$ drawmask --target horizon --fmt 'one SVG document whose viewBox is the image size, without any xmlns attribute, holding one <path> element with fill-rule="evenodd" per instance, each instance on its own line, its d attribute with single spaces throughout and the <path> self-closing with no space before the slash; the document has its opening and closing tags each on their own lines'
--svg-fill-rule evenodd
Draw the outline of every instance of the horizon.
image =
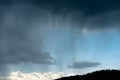
<svg viewBox="0 0 120 80">
<path fill-rule="evenodd" d="M 119 71 L 120 73 L 120 70 L 114 69 L 105 69 L 103 70 L 98 70 L 90 72 L 83 74 L 74 74 L 70 73 L 72 74 L 67 74 L 63 72 L 55 73 L 50 72 L 46 73 L 39 73 L 35 72 L 27 73 L 23 73 L 19 71 L 13 72 L 8 75 L 10 76 L 4 76 L 0 77 L 0 80 L 26 80 L 27 79 L 32 80 L 36 79 L 34 80 L 54 80 L 59 79 L 57 80 L 61 79 L 60 80 L 65 78 L 76 77 L 77 78 L 89 75 L 93 76 L 91 75 L 96 73 L 100 73 L 103 72 L 101 73 L 107 72 L 111 74 L 111 72 L 118 72 Z M 115 74 L 119 75 L 119 73 L 117 73 Z M 105 78 L 108 78 L 106 77 L 105 76 L 104 74 L 104 77 Z M 95 75 L 97 76 L 98 74 Z M 101 75 L 103 75 L 102 73 Z"/>
</svg>

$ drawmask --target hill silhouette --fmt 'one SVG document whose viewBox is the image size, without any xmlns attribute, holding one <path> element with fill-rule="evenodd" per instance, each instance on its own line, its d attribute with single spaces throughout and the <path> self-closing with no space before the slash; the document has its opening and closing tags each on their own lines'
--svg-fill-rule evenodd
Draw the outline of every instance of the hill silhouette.
<svg viewBox="0 0 120 80">
<path fill-rule="evenodd" d="M 101 71 L 97 71 L 90 73 L 89 73 L 82 75 L 78 75 L 74 76 L 64 77 L 57 79 L 54 80 L 120 80 L 120 70 L 99 70 Z"/>
</svg>

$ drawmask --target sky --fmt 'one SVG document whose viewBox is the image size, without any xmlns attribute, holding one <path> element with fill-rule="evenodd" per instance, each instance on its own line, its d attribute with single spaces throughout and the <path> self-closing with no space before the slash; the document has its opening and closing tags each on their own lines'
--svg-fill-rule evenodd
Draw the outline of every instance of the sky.
<svg viewBox="0 0 120 80">
<path fill-rule="evenodd" d="M 63 72 L 67 74 L 82 74 L 97 70 L 106 69 L 120 69 L 120 63 L 119 65 L 120 59 L 120 31 L 119 33 L 120 27 L 120 1 L 118 0 L 0 0 L 0 74 L 1 76 L 18 71 L 22 74 L 35 72 L 38 73 L 50 73 L 48 72 L 56 73 Z"/>
</svg>

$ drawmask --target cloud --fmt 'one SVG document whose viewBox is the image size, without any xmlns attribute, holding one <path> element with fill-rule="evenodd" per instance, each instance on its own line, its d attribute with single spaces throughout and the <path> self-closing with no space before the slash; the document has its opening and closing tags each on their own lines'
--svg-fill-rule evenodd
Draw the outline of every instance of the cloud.
<svg viewBox="0 0 120 80">
<path fill-rule="evenodd" d="M 62 77 L 74 75 L 76 74 L 65 74 L 64 72 L 54 73 L 50 72 L 46 73 L 39 73 L 35 72 L 31 73 L 23 73 L 19 71 L 15 72 L 10 73 L 10 75 L 5 77 L 0 77 L 0 80 L 51 80 L 56 79 Z"/>
<path fill-rule="evenodd" d="M 18 5 L 14 4 L 15 5 L 5 6 L 0 7 L 0 13 L 1 11 L 0 18 L 0 74 L 7 73 L 8 66 L 11 64 L 18 64 L 25 63 L 42 64 L 47 64 L 49 65 L 54 64 L 54 60 L 49 52 L 43 48 L 42 38 L 40 37 L 41 35 L 41 31 L 45 31 L 43 29 L 39 29 L 37 32 L 38 27 L 37 29 L 38 24 L 36 20 L 39 19 L 35 17 L 39 15 L 35 12 L 33 11 L 36 11 L 36 8 L 33 8 L 31 5 L 19 4 Z M 26 10 L 29 9 L 31 10 Z M 42 16 L 42 11 L 41 14 Z M 42 27 L 42 24 L 41 25 Z"/>
<path fill-rule="evenodd" d="M 34 10 L 36 9 L 29 5 L 25 5 L 19 4 L 21 5 L 15 5 L 9 6 L 10 9 L 7 8 L 9 7 L 0 8 L 1 13 L 0 17 L 0 64 L 11 64 L 28 63 L 46 64 L 51 64 L 53 63 L 53 59 L 50 55 L 49 52 L 43 50 L 43 46 L 42 39 L 40 36 L 41 34 L 41 30 L 39 30 L 39 34 L 36 30 L 37 30 L 37 27 L 34 25 L 38 22 L 34 21 L 33 21 L 36 16 L 34 12 Z M 28 12 L 32 12 L 28 15 L 26 11 L 25 11 L 26 9 Z M 31 10 L 27 10 L 28 9 L 32 9 Z M 18 9 L 20 10 L 17 10 Z"/>
<path fill-rule="evenodd" d="M 113 29 L 117 29 L 120 30 L 120 26 L 119 28 L 120 22 L 119 24 L 120 11 L 119 10 L 115 11 L 116 10 L 113 11 L 105 12 L 101 14 L 90 17 L 89 16 L 86 22 L 85 26 L 82 27 L 85 27 L 90 30 L 104 30 L 109 31 Z"/>
<path fill-rule="evenodd" d="M 62 9 L 67 8 L 69 10 L 75 10 L 82 11 L 87 15 L 94 15 L 105 12 L 105 11 L 116 10 L 114 9 L 118 10 L 120 9 L 120 5 L 119 7 L 120 2 L 119 0 L 113 1 L 115 0 L 108 0 L 110 1 L 106 0 L 99 0 L 101 1 L 95 0 L 90 0 L 92 1 L 88 0 L 86 0 L 82 1 L 84 0 L 81 0 L 77 1 L 79 0 L 73 1 L 75 0 L 69 0 L 69 2 L 68 4 L 68 0 L 64 1 L 64 0 L 55 1 L 55 0 L 50 1 L 48 0 L 0 0 L 0 4 L 7 4 L 22 3 L 26 3 L 39 7 L 42 5 L 44 7 L 49 7 L 47 8 L 52 7 L 54 9 L 55 9 L 56 12 L 58 12 Z"/>
<path fill-rule="evenodd" d="M 53 64 L 54 62 L 54 60 L 49 52 L 43 48 L 44 43 L 42 43 L 42 37 L 46 35 L 43 34 L 49 34 L 50 30 L 57 30 L 54 32 L 62 32 L 63 29 L 66 32 L 68 30 L 70 31 L 70 35 L 72 35 L 75 33 L 75 35 L 80 35 L 79 32 L 86 33 L 87 33 L 90 31 L 111 30 L 117 29 L 118 31 L 120 23 L 119 22 L 120 12 L 118 11 L 105 12 L 105 13 L 98 15 L 90 16 L 86 16 L 84 13 L 84 11 L 78 10 L 79 11 L 74 10 L 64 9 L 56 12 L 56 8 L 55 10 L 53 9 L 57 7 L 52 8 L 43 8 L 43 6 L 34 6 L 37 5 L 37 1 L 40 3 L 38 0 L 35 1 L 31 0 L 30 1 L 26 0 L 24 3 L 24 0 L 20 1 L 21 0 L 12 0 L 12 2 L 9 1 L 8 3 L 10 3 L 8 6 L 6 2 L 9 0 L 2 0 L 0 4 L 0 13 L 1 11 L 0 18 L 0 67 L 0 72 L 7 71 L 6 69 L 5 71 L 6 65 L 7 64 L 16 64 L 25 63 L 44 64 Z M 32 6 L 32 2 L 36 4 Z M 75 32 L 79 31 L 78 33 Z"/>
<path fill-rule="evenodd" d="M 100 63 L 96 62 L 91 62 L 86 61 L 82 62 L 75 62 L 71 65 L 68 65 L 68 68 L 79 69 L 89 68 L 96 67 L 100 65 Z"/>
</svg>

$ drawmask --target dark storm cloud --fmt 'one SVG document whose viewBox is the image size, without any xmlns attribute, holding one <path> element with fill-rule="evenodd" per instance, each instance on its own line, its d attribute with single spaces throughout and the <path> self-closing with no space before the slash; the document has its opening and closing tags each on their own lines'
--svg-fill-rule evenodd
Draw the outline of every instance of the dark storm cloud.
<svg viewBox="0 0 120 80">
<path fill-rule="evenodd" d="M 85 29 L 92 30 L 90 31 L 103 30 L 117 29 L 119 30 L 120 26 L 119 28 L 120 22 L 119 24 L 120 18 L 120 1 L 118 0 L 64 0 L 45 0 L 1 0 L 0 3 L 1 5 L 5 5 L 9 7 L 9 6 L 13 5 L 25 4 L 26 6 L 31 5 L 32 7 L 25 11 L 25 9 L 22 14 L 22 15 L 27 14 L 29 14 L 25 16 L 28 17 L 28 21 L 30 15 L 32 16 L 33 14 L 37 16 L 34 17 L 37 18 L 38 14 L 41 14 L 40 11 L 42 12 L 44 10 L 46 11 L 45 14 L 48 13 L 46 17 L 47 18 L 43 18 L 43 20 L 45 19 L 52 18 L 50 19 L 55 18 L 52 21 L 55 22 L 62 23 L 59 20 L 62 19 L 63 20 L 62 24 L 69 23 L 73 28 L 73 26 L 79 28 L 80 30 Z M 49 15 L 51 12 L 54 13 L 55 14 Z M 18 7 L 22 7 L 22 5 L 21 6 Z M 18 11 L 18 12 L 22 13 L 19 11 Z M 48 11 L 52 11 L 50 12 Z M 57 18 L 56 20 L 55 19 L 56 18 Z M 30 10 L 31 9 L 33 10 Z M 44 12 L 43 13 L 44 15 Z"/>
<path fill-rule="evenodd" d="M 55 11 L 59 12 L 61 9 L 66 8 L 70 10 L 76 10 L 80 11 L 78 10 L 82 11 L 81 10 L 87 15 L 93 15 L 102 13 L 108 11 L 112 10 L 116 10 L 120 9 L 120 1 L 118 0 L 0 0 L 0 4 L 7 4 L 22 3 L 26 3 L 31 4 L 38 7 L 42 6 L 45 7 L 49 8 L 52 7 Z"/>
<path fill-rule="evenodd" d="M 31 63 L 40 64 L 53 64 L 54 60 L 53 59 L 47 51 L 42 50 L 42 40 L 41 36 L 44 36 L 45 31 L 51 29 L 58 27 L 56 28 L 61 29 L 65 29 L 65 27 L 69 27 L 70 30 L 71 28 L 71 33 L 72 35 L 75 31 L 76 33 L 75 28 L 78 30 L 82 31 L 82 29 L 97 30 L 115 29 L 119 29 L 120 14 L 119 7 L 118 3 L 119 5 L 120 1 L 118 0 L 115 1 L 111 0 L 99 0 L 101 1 L 95 0 L 78 0 L 80 1 L 74 0 L 67 0 L 69 1 L 63 0 L 34 0 L 0 0 L 0 72 L 1 72 L 5 71 L 6 65 L 7 64 Z M 68 66 L 71 67 L 80 66 L 81 64 L 85 66 L 80 68 L 91 67 L 96 66 L 100 64 L 98 63 L 93 63 L 85 62 L 83 63 L 74 63 L 73 66 Z"/>
<path fill-rule="evenodd" d="M 90 68 L 99 66 L 101 63 L 95 62 L 91 62 L 85 61 L 83 62 L 75 62 L 71 65 L 68 65 L 68 68 L 79 69 Z"/>
<path fill-rule="evenodd" d="M 0 27 L 0 58 L 0 64 L 17 64 L 22 62 L 24 63 L 28 62 L 33 63 L 48 64 L 52 64 L 50 54 L 41 50 L 42 43 L 40 38 L 35 36 L 37 35 L 37 33 L 33 33 L 33 30 L 31 29 L 35 28 L 35 27 L 31 25 L 35 24 L 33 21 L 33 24 L 31 20 L 34 16 L 35 17 L 33 12 L 29 13 L 30 10 L 27 10 L 28 12 L 28 14 L 25 10 L 27 9 L 21 8 L 18 7 L 20 6 L 15 6 L 9 9 L 5 8 L 3 12 L 1 9 L 2 14 L 1 12 Z M 15 9 L 14 7 L 15 7 L 19 8 L 19 10 Z M 40 34 L 39 32 L 38 34 Z"/>
<path fill-rule="evenodd" d="M 42 38 L 39 36 L 42 35 L 41 32 L 42 31 L 44 30 L 39 28 L 37 32 L 38 21 L 38 17 L 37 19 L 38 15 L 41 20 L 44 17 L 41 17 L 45 14 L 40 11 L 37 11 L 36 8 L 32 7 L 31 5 L 23 4 L 15 4 L 13 5 L 2 5 L 0 8 L 0 75 L 7 72 L 8 67 L 7 66 L 11 64 L 31 63 L 36 64 L 47 64 L 49 65 L 54 64 L 54 59 L 49 55 L 51 54 L 44 49 L 43 51 L 43 47 Z M 38 26 L 45 26 L 41 24 L 41 25 Z M 39 13 L 40 13 L 41 16 L 39 16 Z M 40 22 L 42 23 L 42 21 Z"/>
<path fill-rule="evenodd" d="M 82 6 L 89 10 L 89 7 L 85 7 L 85 6 L 90 6 L 90 4 L 98 4 L 99 0 L 97 3 L 96 1 L 92 3 L 93 2 L 88 1 L 88 5 L 87 4 L 87 2 L 81 1 L 74 1 L 74 2 L 71 0 L 69 1 L 67 6 L 64 5 L 68 2 L 66 1 L 60 1 L 56 2 L 56 1 L 30 0 L 10 0 L 12 1 L 5 0 L 1 0 L 0 3 L 1 4 L 0 7 L 0 39 L 0 64 L 17 64 L 23 62 L 28 62 L 44 64 L 49 64 L 53 63 L 50 61 L 53 60 L 50 56 L 50 54 L 41 50 L 41 39 L 42 38 L 38 39 L 38 34 L 42 35 L 41 34 L 34 31 L 34 29 L 36 29 L 38 25 L 39 24 L 41 28 L 38 28 L 41 30 L 37 32 L 46 32 L 43 30 L 43 26 L 44 27 L 49 29 L 50 25 L 53 26 L 63 27 L 63 29 L 66 25 L 70 25 L 71 29 L 73 30 L 75 30 L 71 28 L 78 28 L 81 30 L 85 28 L 91 30 L 97 30 L 113 28 L 118 29 L 119 27 L 120 15 L 120 11 L 115 11 L 105 12 L 99 15 L 92 16 L 86 17 L 88 16 L 84 15 L 84 10 L 82 13 L 82 10 L 80 6 L 77 5 L 80 4 L 85 4 L 85 5 L 80 5 Z M 53 9 L 58 7 L 52 7 L 52 10 L 45 7 L 43 6 L 49 6 L 53 4 L 53 6 L 60 6 L 63 2 L 63 6 L 61 5 L 61 7 L 68 8 L 58 13 L 56 13 L 53 11 L 58 9 Z M 80 11 L 76 11 L 75 6 L 77 9 L 78 7 Z M 100 3 L 105 3 L 103 2 L 105 1 L 101 0 Z M 68 6 L 70 5 L 74 5 L 73 7 Z M 71 11 L 66 11 L 69 9 L 71 9 Z M 72 11 L 72 7 L 73 8 L 74 11 Z M 112 2 L 113 1 L 109 2 L 112 3 Z"/>
<path fill-rule="evenodd" d="M 87 17 L 85 22 L 83 26 L 78 28 L 85 28 L 89 30 L 93 30 L 94 32 L 94 30 L 99 31 L 104 30 L 108 31 L 113 30 L 120 30 L 120 26 L 118 25 L 120 25 L 119 20 L 120 22 L 120 11 L 112 11 L 108 12 L 105 12 L 101 14 L 95 16 L 89 17 Z"/>
</svg>

